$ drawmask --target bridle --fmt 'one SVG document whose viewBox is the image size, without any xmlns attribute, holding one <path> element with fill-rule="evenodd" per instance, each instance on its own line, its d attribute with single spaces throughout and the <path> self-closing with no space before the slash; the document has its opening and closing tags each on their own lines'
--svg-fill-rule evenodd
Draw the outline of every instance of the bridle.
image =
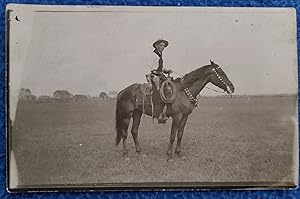
<svg viewBox="0 0 300 199">
<path fill-rule="evenodd" d="M 219 80 L 223 83 L 223 86 L 224 84 L 231 95 L 232 92 L 229 86 L 221 77 L 218 73 L 217 70 L 217 69 L 221 68 L 220 69 L 222 68 L 219 66 L 215 68 L 212 68 L 212 70 L 216 75 Z"/>
<path fill-rule="evenodd" d="M 190 88 L 185 88 L 183 89 L 185 93 L 189 98 L 190 100 L 194 105 L 194 107 L 197 107 L 198 106 L 198 102 L 197 97 L 194 97 L 189 89 Z M 225 85 L 230 94 L 232 93 L 232 92 L 229 86 L 221 77 L 217 71 L 217 69 L 222 68 L 219 66 L 215 68 L 212 68 L 212 70 L 216 75 L 219 80 Z M 183 75 L 180 80 L 181 80 L 181 84 L 183 84 L 184 79 Z"/>
</svg>

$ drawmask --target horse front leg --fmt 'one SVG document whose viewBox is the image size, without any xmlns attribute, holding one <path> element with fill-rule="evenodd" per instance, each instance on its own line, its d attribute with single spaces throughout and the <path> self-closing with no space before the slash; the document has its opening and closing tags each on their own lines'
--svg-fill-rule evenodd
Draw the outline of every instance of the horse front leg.
<svg viewBox="0 0 300 199">
<path fill-rule="evenodd" d="M 175 141 L 176 133 L 178 129 L 182 116 L 181 114 L 176 114 L 178 115 L 173 116 L 172 121 L 172 125 L 171 130 L 170 139 L 168 147 L 167 154 L 171 160 L 172 158 L 172 149 L 174 141 Z"/>
<path fill-rule="evenodd" d="M 183 133 L 188 117 L 189 116 L 184 116 L 186 117 L 183 117 L 179 125 L 177 136 L 177 143 L 175 151 L 176 154 L 179 155 L 181 151 L 181 143 L 183 135 Z"/>
</svg>

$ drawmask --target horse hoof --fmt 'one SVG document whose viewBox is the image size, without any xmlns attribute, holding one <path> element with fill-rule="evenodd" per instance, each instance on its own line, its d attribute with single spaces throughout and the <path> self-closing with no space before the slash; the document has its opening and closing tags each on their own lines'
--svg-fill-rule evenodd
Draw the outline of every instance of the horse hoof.
<svg viewBox="0 0 300 199">
<path fill-rule="evenodd" d="M 174 162 L 174 159 L 172 157 L 168 157 L 167 162 Z"/>
<path fill-rule="evenodd" d="M 136 150 L 137 155 L 138 154 L 141 154 L 141 150 Z"/>
<path fill-rule="evenodd" d="M 123 154 L 124 158 L 125 157 L 128 155 L 128 151 L 124 151 Z"/>
<path fill-rule="evenodd" d="M 147 157 L 147 155 L 145 154 L 143 154 L 142 157 Z"/>
<path fill-rule="evenodd" d="M 168 161 L 173 161 L 172 154 L 173 153 L 167 152 L 167 161 L 170 162 Z"/>
<path fill-rule="evenodd" d="M 181 152 L 182 151 L 175 151 L 175 153 L 179 156 Z"/>
</svg>

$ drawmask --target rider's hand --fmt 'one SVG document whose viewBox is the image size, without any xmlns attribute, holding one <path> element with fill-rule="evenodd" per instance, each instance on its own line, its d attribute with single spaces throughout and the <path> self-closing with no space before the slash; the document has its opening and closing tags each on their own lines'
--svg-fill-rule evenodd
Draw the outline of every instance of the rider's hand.
<svg viewBox="0 0 300 199">
<path fill-rule="evenodd" d="M 168 73 L 170 71 L 167 69 L 163 69 L 163 73 Z"/>
<path fill-rule="evenodd" d="M 173 71 L 169 69 L 164 69 L 163 72 L 167 74 L 171 74 Z"/>
</svg>

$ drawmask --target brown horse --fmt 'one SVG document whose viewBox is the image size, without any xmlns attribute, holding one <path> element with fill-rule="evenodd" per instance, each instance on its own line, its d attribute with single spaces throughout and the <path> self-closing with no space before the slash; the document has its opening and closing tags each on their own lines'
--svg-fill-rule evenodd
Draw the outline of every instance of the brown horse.
<svg viewBox="0 0 300 199">
<path fill-rule="evenodd" d="M 234 87 L 220 66 L 211 61 L 210 64 L 197 69 L 187 74 L 182 78 L 178 78 L 173 81 L 177 88 L 176 97 L 175 101 L 171 104 L 168 105 L 167 114 L 168 117 L 172 117 L 172 124 L 169 145 L 168 144 L 167 155 L 172 158 L 172 148 L 177 132 L 177 143 L 175 153 L 179 154 L 181 151 L 181 142 L 185 125 L 189 116 L 197 104 L 196 97 L 206 85 L 206 84 L 210 82 L 230 94 L 234 92 Z M 139 153 L 141 149 L 138 139 L 138 130 L 142 114 L 142 108 L 135 105 L 137 95 L 142 95 L 141 90 L 141 84 L 136 83 L 129 86 L 123 90 L 118 94 L 116 108 L 116 131 L 117 133 L 115 143 L 117 147 L 122 138 L 123 144 L 124 156 L 128 153 L 126 141 L 127 139 L 129 122 L 132 117 L 133 119 L 132 127 L 131 131 L 137 152 Z M 144 111 L 146 115 L 152 116 L 152 109 L 147 107 Z M 157 106 L 161 109 L 162 109 L 162 106 Z"/>
</svg>

